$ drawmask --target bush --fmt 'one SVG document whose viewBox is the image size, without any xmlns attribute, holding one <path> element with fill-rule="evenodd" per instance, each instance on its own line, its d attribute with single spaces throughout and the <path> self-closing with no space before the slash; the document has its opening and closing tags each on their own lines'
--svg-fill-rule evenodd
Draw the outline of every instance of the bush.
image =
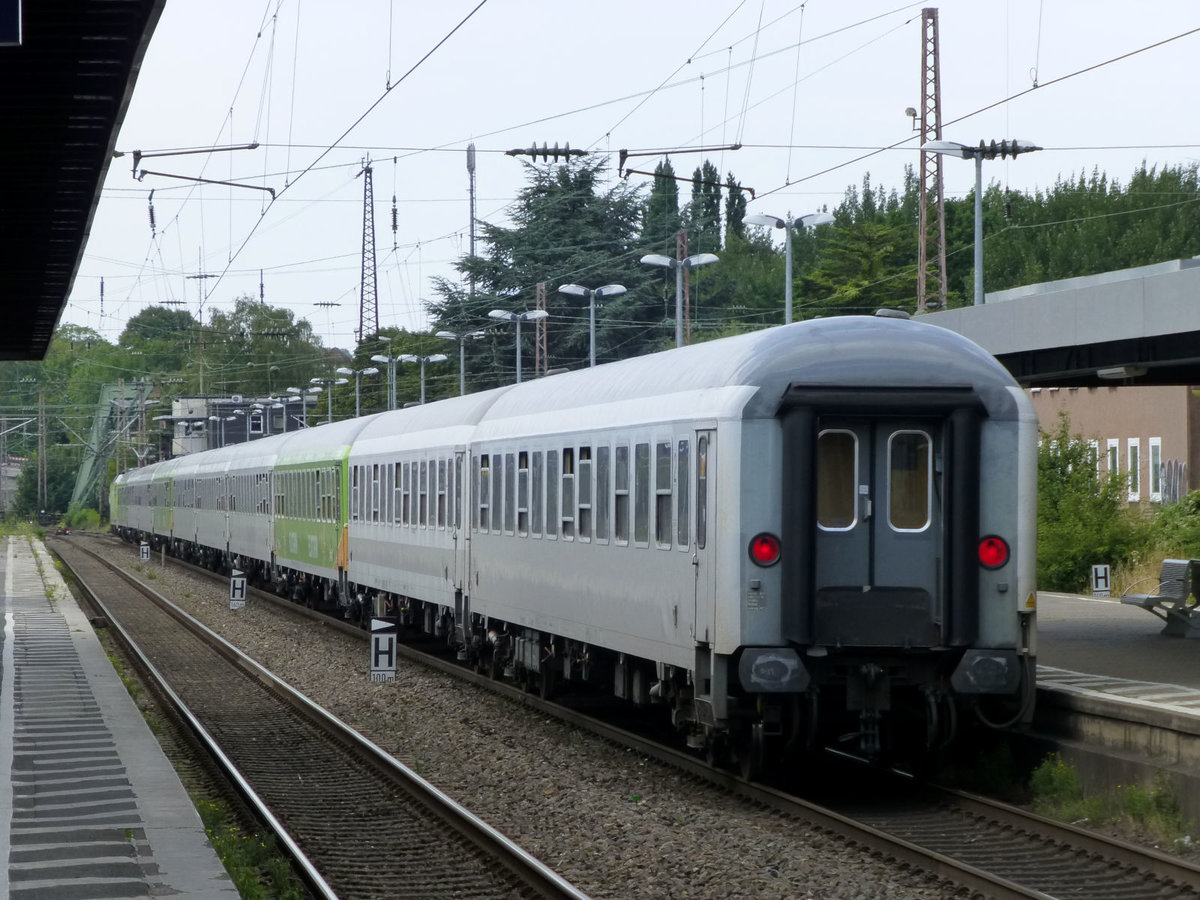
<svg viewBox="0 0 1200 900">
<path fill-rule="evenodd" d="M 1080 436 L 1071 434 L 1067 416 L 1061 413 L 1058 427 L 1052 432 L 1042 432 L 1038 460 L 1038 587 L 1047 590 L 1076 591 L 1085 589 L 1089 580 L 1090 566 L 1095 563 L 1123 564 L 1137 550 L 1145 546 L 1148 535 L 1147 525 L 1136 510 L 1126 509 L 1123 498 L 1124 476 L 1119 471 L 1100 477 L 1095 448 Z"/>
<path fill-rule="evenodd" d="M 65 524 L 73 530 L 100 530 L 100 513 L 93 509 L 75 507 L 65 517 Z"/>
</svg>

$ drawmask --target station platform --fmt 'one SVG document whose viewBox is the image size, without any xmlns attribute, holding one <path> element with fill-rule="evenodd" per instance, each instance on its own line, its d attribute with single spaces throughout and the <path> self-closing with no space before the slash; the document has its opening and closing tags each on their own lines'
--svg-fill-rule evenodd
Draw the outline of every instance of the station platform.
<svg viewBox="0 0 1200 900">
<path fill-rule="evenodd" d="M 34 900 L 179 896 L 233 900 L 239 895 L 209 842 L 197 811 L 41 542 L 12 536 L 0 545 L 4 621 L 0 642 L 0 855 L 0 897 Z"/>
<path fill-rule="evenodd" d="M 1038 687 L 1082 696 L 1104 697 L 1200 718 L 1200 639 L 1162 635 L 1163 622 L 1144 609 L 1120 603 L 1119 599 L 1046 592 L 1038 593 Z"/>
</svg>

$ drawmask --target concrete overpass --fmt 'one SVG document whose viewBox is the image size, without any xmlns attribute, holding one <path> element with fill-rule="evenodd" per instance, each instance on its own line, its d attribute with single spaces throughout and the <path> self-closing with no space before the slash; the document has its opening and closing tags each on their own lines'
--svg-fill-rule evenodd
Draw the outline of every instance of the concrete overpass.
<svg viewBox="0 0 1200 900">
<path fill-rule="evenodd" d="M 1023 386 L 1061 387 L 1124 384 L 1200 384 L 1200 257 L 1028 286 L 986 294 L 984 304 L 925 314 L 922 321 L 948 328 L 970 338 L 996 356 Z"/>
</svg>

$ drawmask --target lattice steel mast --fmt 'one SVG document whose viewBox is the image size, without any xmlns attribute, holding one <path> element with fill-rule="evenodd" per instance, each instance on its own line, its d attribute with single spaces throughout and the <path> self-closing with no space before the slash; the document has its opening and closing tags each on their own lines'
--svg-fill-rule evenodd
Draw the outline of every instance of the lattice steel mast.
<svg viewBox="0 0 1200 900">
<path fill-rule="evenodd" d="M 917 311 L 923 312 L 931 308 L 945 308 L 947 295 L 946 252 L 942 154 L 929 152 L 920 152 Z M 922 101 L 920 115 L 921 145 L 941 139 L 939 55 L 938 42 L 938 12 L 936 8 L 924 8 L 922 12 L 922 56 L 921 71 Z M 927 287 L 928 252 L 927 245 L 930 228 L 928 205 L 931 192 L 935 197 L 934 226 L 936 237 L 935 276 L 937 280 L 937 296 L 931 301 Z"/>
<path fill-rule="evenodd" d="M 365 161 L 361 174 L 364 180 L 362 262 L 360 286 L 360 320 L 356 338 L 360 344 L 367 336 L 379 333 L 375 233 L 374 226 L 372 169 L 369 157 Z"/>
</svg>

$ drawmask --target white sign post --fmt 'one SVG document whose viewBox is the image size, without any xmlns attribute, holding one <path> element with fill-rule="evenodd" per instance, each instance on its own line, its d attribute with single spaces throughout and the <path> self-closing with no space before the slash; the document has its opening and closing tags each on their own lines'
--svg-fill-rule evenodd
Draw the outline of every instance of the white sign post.
<svg viewBox="0 0 1200 900">
<path fill-rule="evenodd" d="M 370 663 L 370 677 L 372 682 L 384 682 L 396 680 L 397 640 L 397 627 L 394 621 L 385 619 L 371 618 Z"/>
<path fill-rule="evenodd" d="M 1110 566 L 1106 564 L 1097 564 L 1091 566 L 1091 588 L 1093 596 L 1106 597 L 1110 597 Z"/>
<path fill-rule="evenodd" d="M 236 610 L 244 608 L 246 604 L 247 590 L 247 580 L 243 572 L 236 570 L 231 571 L 229 601 L 229 606 L 231 610 Z"/>
<path fill-rule="evenodd" d="M 148 542 L 140 542 L 140 561 L 149 561 L 150 555 L 150 546 Z"/>
</svg>

